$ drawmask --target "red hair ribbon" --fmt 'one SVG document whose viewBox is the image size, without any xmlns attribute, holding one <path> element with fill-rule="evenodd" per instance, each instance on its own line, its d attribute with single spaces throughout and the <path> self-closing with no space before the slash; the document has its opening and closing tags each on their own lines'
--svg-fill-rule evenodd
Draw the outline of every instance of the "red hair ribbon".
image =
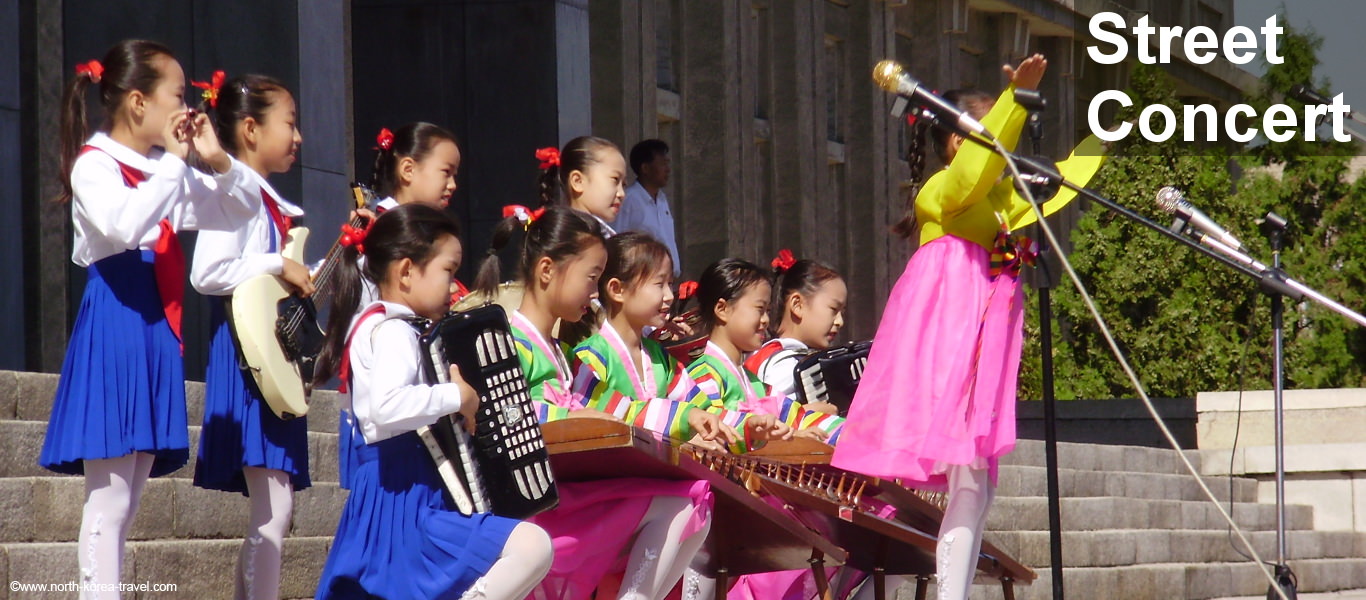
<svg viewBox="0 0 1366 600">
<path fill-rule="evenodd" d="M 213 108 L 217 108 L 219 95 L 226 76 L 224 70 L 216 70 L 212 75 L 210 82 L 191 81 L 192 85 L 203 90 L 202 95 L 203 99 Z"/>
<path fill-rule="evenodd" d="M 387 128 L 382 128 L 376 137 L 377 149 L 385 151 L 391 150 L 394 142 L 394 134 Z"/>
<path fill-rule="evenodd" d="M 531 223 L 538 219 L 546 212 L 544 207 L 533 210 L 521 205 L 508 205 L 503 207 L 502 212 L 503 218 L 515 217 L 520 221 L 524 228 L 529 227 Z"/>
<path fill-rule="evenodd" d="M 699 284 L 695 281 L 685 281 L 679 285 L 679 291 L 677 297 L 677 302 L 682 302 L 691 298 L 696 294 Z"/>
<path fill-rule="evenodd" d="M 778 273 L 783 273 L 795 266 L 796 260 L 790 250 L 786 249 L 781 249 L 778 254 L 771 262 L 772 268 Z"/>
<path fill-rule="evenodd" d="M 373 220 L 364 227 L 356 227 L 349 224 L 343 224 L 341 227 L 342 235 L 339 241 L 340 245 L 347 247 L 354 246 L 359 253 L 364 254 L 364 243 Z"/>
<path fill-rule="evenodd" d="M 81 63 L 76 66 L 75 71 L 78 76 L 85 76 L 89 78 L 92 83 L 98 83 L 101 81 L 104 68 L 98 60 L 92 60 L 85 63 Z"/>
<path fill-rule="evenodd" d="M 540 162 L 540 169 L 544 170 L 552 167 L 557 167 L 561 165 L 559 148 L 551 147 L 536 149 L 535 156 Z"/>
</svg>

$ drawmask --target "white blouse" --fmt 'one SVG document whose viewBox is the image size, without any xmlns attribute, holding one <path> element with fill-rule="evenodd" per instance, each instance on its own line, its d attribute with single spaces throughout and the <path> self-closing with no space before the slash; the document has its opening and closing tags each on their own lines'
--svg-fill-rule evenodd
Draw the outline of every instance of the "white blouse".
<svg viewBox="0 0 1366 600">
<path fill-rule="evenodd" d="M 253 214 L 256 207 L 225 191 L 237 186 L 246 175 L 244 166 L 237 163 L 226 173 L 210 176 L 188 167 L 184 161 L 157 148 L 145 156 L 115 141 L 103 133 L 97 133 L 86 143 L 102 151 L 84 153 L 76 160 L 71 174 L 74 235 L 73 262 L 84 267 L 110 256 L 134 249 L 153 249 L 161 233 L 157 223 L 164 218 L 169 220 L 175 230 L 234 229 Z M 133 189 L 125 185 L 119 162 L 147 173 L 148 179 Z"/>
<path fill-rule="evenodd" d="M 387 302 L 376 302 L 385 308 L 385 315 L 372 315 L 357 327 L 354 321 L 370 309 L 367 305 L 352 321 L 352 335 L 349 353 L 351 374 L 350 391 L 351 410 L 367 443 L 374 443 L 435 423 L 440 417 L 458 412 L 462 405 L 459 387 L 454 383 L 430 384 L 425 381 L 420 364 L 421 348 L 416 330 L 405 321 L 395 318 L 415 314 L 407 306 Z"/>
<path fill-rule="evenodd" d="M 247 175 L 229 191 L 241 203 L 255 206 L 255 215 L 232 230 L 205 230 L 200 233 L 196 245 L 190 279 L 197 292 L 207 295 L 230 295 L 237 286 L 255 276 L 267 273 L 277 275 L 282 273 L 283 261 L 280 251 L 285 232 L 277 232 L 262 196 L 263 191 L 274 198 L 283 217 L 297 218 L 305 214 L 302 209 L 284 200 L 260 174 L 233 159 L 234 169 L 243 168 Z M 275 250 L 271 253 L 272 237 L 275 242 Z"/>
</svg>

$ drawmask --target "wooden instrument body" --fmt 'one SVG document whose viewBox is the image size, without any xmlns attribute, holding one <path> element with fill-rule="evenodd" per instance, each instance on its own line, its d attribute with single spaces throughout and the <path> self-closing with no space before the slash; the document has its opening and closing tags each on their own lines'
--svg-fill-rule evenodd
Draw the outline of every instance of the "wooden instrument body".
<svg viewBox="0 0 1366 600">
<path fill-rule="evenodd" d="M 557 479 L 561 481 L 588 481 L 624 477 L 644 477 L 677 480 L 703 480 L 711 484 L 715 499 L 711 532 L 695 563 L 704 574 L 714 577 L 810 568 L 814 552 L 829 565 L 843 564 L 846 554 L 844 550 L 796 522 L 781 510 L 756 496 L 740 484 L 699 462 L 675 442 L 660 438 L 650 432 L 620 423 L 597 419 L 572 419 L 542 424 L 542 428 Z"/>
<path fill-rule="evenodd" d="M 296 300 L 289 285 L 277 275 L 261 274 L 245 281 L 234 290 L 231 305 L 230 322 L 246 367 L 266 403 L 275 414 L 284 420 L 303 416 L 308 412 L 309 387 L 306 383 L 299 364 L 289 357 L 277 333 L 283 304 Z M 280 255 L 305 265 L 304 248 L 310 232 L 306 227 L 291 228 Z M 304 326 L 317 327 L 315 321 Z"/>
</svg>

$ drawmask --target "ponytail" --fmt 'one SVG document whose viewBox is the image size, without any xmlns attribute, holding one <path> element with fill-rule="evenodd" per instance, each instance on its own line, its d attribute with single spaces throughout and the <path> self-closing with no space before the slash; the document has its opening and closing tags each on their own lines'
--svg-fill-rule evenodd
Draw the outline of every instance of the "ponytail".
<svg viewBox="0 0 1366 600">
<path fill-rule="evenodd" d="M 542 207 L 557 206 L 568 206 L 569 176 L 574 171 L 586 171 L 588 167 L 601 161 L 599 151 L 609 149 L 620 152 L 616 144 L 604 138 L 593 136 L 581 136 L 568 141 L 562 151 L 549 147 L 537 150 L 535 156 L 540 162 L 541 173 L 538 178 L 538 192 Z"/>
<path fill-rule="evenodd" d="M 116 44 L 106 52 L 102 60 L 83 63 L 76 67 L 76 76 L 67 86 L 62 98 L 60 123 L 61 171 L 61 194 L 57 200 L 64 203 L 72 200 L 71 173 L 85 143 L 90 134 L 86 108 L 86 94 L 92 84 L 98 84 L 100 103 L 105 113 L 103 127 L 107 129 L 128 93 L 134 90 L 150 95 L 163 76 L 156 63 L 159 56 L 175 60 L 169 48 L 156 42 L 141 40 L 125 40 Z"/>
<path fill-rule="evenodd" d="M 604 244 L 604 236 L 596 221 L 571 209 L 554 207 L 548 209 L 526 212 L 524 207 L 511 206 L 504 209 L 506 216 L 495 228 L 491 245 L 479 268 L 475 286 L 475 291 L 493 299 L 501 279 L 498 253 L 504 248 L 518 229 L 525 228 L 518 260 L 518 279 L 529 285 L 534 264 L 544 256 L 557 263 L 584 251 L 592 244 Z"/>
<path fill-rule="evenodd" d="M 422 268 L 434 257 L 437 243 L 444 235 L 459 238 L 459 225 L 443 211 L 423 204 L 406 204 L 387 211 L 343 248 L 341 268 L 326 330 L 326 343 L 318 358 L 314 383 L 323 384 L 336 373 L 343 359 L 352 319 L 361 308 L 359 304 L 364 277 L 379 287 L 385 284 L 390 265 L 405 258 Z M 362 253 L 365 258 L 364 273 L 357 267 Z"/>
<path fill-rule="evenodd" d="M 901 220 L 896 223 L 890 228 L 892 232 L 904 239 L 911 239 L 915 234 L 918 225 L 915 212 L 915 201 L 924 180 L 923 175 L 926 161 L 925 140 L 930 124 L 928 120 L 911 118 L 912 122 L 910 128 L 910 136 L 905 157 L 910 171 L 910 185 L 906 195 L 904 214 Z"/>
<path fill-rule="evenodd" d="M 517 216 L 509 216 L 496 224 L 493 231 L 490 246 L 478 266 L 474 283 L 474 292 L 491 300 L 496 298 L 499 285 L 502 282 L 500 252 L 505 249 L 522 224 Z"/>
</svg>

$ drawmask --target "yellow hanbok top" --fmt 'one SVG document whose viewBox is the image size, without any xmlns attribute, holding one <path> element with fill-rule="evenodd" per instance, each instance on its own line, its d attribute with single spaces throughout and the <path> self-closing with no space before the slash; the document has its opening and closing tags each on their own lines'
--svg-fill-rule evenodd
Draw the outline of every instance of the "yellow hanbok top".
<svg viewBox="0 0 1366 600">
<path fill-rule="evenodd" d="M 946 235 L 953 235 L 973 242 L 990 251 L 1003 222 L 1012 231 L 1036 222 L 1036 217 L 1028 201 L 1015 191 L 1010 179 L 1001 177 L 1005 167 L 1005 160 L 990 150 L 972 142 L 965 142 L 947 167 L 928 178 L 916 198 L 914 208 L 920 231 L 920 246 Z M 1015 151 L 1028 112 L 1014 100 L 1014 85 L 1005 90 L 981 122 L 1008 150 Z M 1105 159 L 1099 138 L 1091 135 L 1075 149 L 1068 160 L 1058 163 L 1058 170 L 1070 181 L 1084 186 Z M 1075 191 L 1064 189 L 1041 205 L 1046 216 L 1052 214 L 1076 198 Z"/>
</svg>

